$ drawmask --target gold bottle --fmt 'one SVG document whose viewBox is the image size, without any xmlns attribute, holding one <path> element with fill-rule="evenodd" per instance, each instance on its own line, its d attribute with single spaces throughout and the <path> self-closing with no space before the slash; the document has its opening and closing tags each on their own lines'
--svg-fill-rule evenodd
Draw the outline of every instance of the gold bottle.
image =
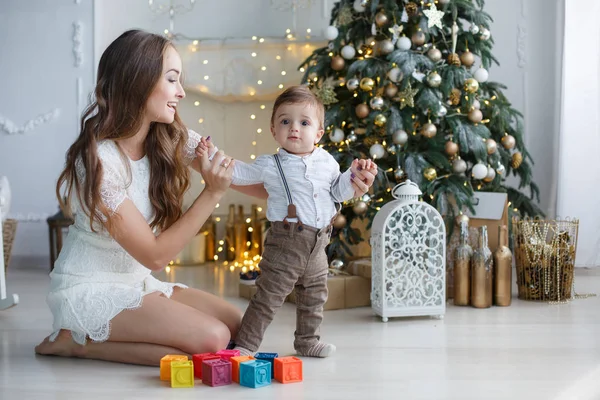
<svg viewBox="0 0 600 400">
<path fill-rule="evenodd" d="M 471 305 L 476 308 L 489 308 L 492 304 L 492 297 L 493 259 L 492 254 L 488 246 L 488 241 L 487 226 L 481 226 L 479 230 L 478 246 L 474 249 L 471 261 Z"/>
<path fill-rule="evenodd" d="M 205 257 L 207 262 L 213 261 L 216 254 L 217 254 L 216 247 L 216 224 L 213 216 L 211 215 L 207 220 L 203 228 L 203 233 L 205 236 L 206 243 L 205 246 Z"/>
<path fill-rule="evenodd" d="M 473 252 L 472 248 L 468 243 L 468 222 L 462 220 L 460 228 L 460 243 L 456 248 L 454 254 L 454 269 L 453 273 L 454 305 L 461 306 L 468 306 L 470 302 L 470 262 Z"/>
<path fill-rule="evenodd" d="M 512 254 L 506 243 L 507 231 L 507 227 L 504 225 L 499 227 L 499 243 L 498 247 L 494 253 L 494 304 L 497 306 L 511 306 L 512 288 Z"/>
<path fill-rule="evenodd" d="M 236 235 L 235 232 L 235 205 L 229 205 L 229 212 L 226 224 L 225 246 L 225 259 L 230 262 L 235 260 Z"/>
</svg>

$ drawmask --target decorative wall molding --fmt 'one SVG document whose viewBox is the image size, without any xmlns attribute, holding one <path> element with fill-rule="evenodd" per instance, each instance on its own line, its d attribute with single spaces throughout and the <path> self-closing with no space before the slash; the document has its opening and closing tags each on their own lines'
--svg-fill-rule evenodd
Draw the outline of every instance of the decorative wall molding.
<svg viewBox="0 0 600 400">
<path fill-rule="evenodd" d="M 57 118 L 60 113 L 60 109 L 56 108 L 31 120 L 26 122 L 23 126 L 19 127 L 14 123 L 12 121 L 1 115 L 0 116 L 0 131 L 4 131 L 5 133 L 10 135 L 19 134 L 23 134 L 30 131 L 34 129 L 39 125 L 43 124 L 48 123 Z"/>
<path fill-rule="evenodd" d="M 517 52 L 518 64 L 519 68 L 525 68 L 527 63 L 527 57 L 526 59 L 527 50 L 526 46 L 527 38 L 527 28 L 526 24 L 527 22 L 524 18 L 518 23 L 517 44 Z"/>
<path fill-rule="evenodd" d="M 45 222 L 51 215 L 47 213 L 35 213 L 32 212 L 28 213 L 10 213 L 7 215 L 7 219 L 14 219 L 20 222 Z"/>
<path fill-rule="evenodd" d="M 79 21 L 73 22 L 73 38 L 72 36 L 73 45 L 74 63 L 75 67 L 79 67 L 83 64 L 82 36 L 82 32 L 83 24 Z"/>
</svg>

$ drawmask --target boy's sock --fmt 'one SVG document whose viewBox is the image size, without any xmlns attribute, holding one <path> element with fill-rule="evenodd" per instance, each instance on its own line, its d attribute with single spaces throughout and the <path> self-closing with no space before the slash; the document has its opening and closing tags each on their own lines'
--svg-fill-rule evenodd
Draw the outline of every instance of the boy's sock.
<svg viewBox="0 0 600 400">
<path fill-rule="evenodd" d="M 240 356 L 254 356 L 254 352 L 251 351 L 243 347 L 237 345 L 232 349 L 237 350 L 240 352 Z"/>
<path fill-rule="evenodd" d="M 318 342 L 310 348 L 303 352 L 298 352 L 298 354 L 302 356 L 313 357 L 325 358 L 330 356 L 334 354 L 336 350 L 336 345 L 320 342 Z"/>
</svg>

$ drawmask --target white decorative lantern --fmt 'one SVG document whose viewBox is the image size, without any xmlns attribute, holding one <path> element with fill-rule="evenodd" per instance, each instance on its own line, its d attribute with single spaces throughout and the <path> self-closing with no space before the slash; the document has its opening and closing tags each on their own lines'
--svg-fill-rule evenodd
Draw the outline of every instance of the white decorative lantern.
<svg viewBox="0 0 600 400">
<path fill-rule="evenodd" d="M 371 235 L 372 257 L 372 279 L 371 300 L 373 311 L 382 318 L 382 322 L 387 322 L 389 317 L 416 316 L 435 316 L 442 318 L 445 312 L 446 286 L 446 232 L 444 220 L 436 209 L 428 204 L 419 200 L 421 192 L 416 184 L 408 180 L 393 189 L 392 193 L 395 199 L 384 205 L 376 215 L 373 221 Z"/>
</svg>

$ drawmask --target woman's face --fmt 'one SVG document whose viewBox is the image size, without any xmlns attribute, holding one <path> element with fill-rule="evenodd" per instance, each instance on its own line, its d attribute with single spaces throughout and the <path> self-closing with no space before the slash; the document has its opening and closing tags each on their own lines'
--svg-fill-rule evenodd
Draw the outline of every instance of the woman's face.
<svg viewBox="0 0 600 400">
<path fill-rule="evenodd" d="M 169 124 L 173 122 L 179 101 L 185 97 L 185 92 L 181 84 L 181 78 L 182 64 L 181 59 L 177 51 L 170 45 L 165 52 L 163 59 L 163 70 L 161 76 L 147 101 L 146 108 L 146 116 L 152 122 L 156 122 Z"/>
</svg>

